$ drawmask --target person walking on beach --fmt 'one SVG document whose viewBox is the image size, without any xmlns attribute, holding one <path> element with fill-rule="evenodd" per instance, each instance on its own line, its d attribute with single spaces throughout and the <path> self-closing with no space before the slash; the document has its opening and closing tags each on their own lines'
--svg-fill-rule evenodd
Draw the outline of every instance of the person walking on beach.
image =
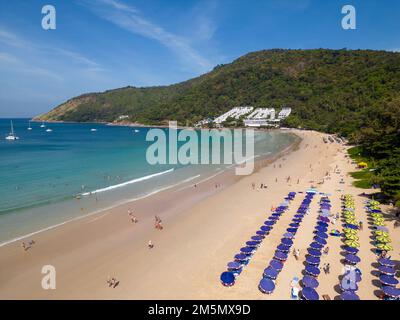
<svg viewBox="0 0 400 320">
<path fill-rule="evenodd" d="M 360 220 L 359 224 L 359 228 L 362 232 L 363 228 L 363 224 Z"/>
<path fill-rule="evenodd" d="M 255 190 L 255 184 L 256 183 L 252 182 L 252 189 Z"/>
<path fill-rule="evenodd" d="M 148 243 L 148 248 L 150 249 L 154 248 L 154 245 L 150 239 Z"/>
<path fill-rule="evenodd" d="M 295 249 L 293 252 L 295 259 L 298 260 L 300 255 L 300 253 L 299 249 Z"/>
</svg>

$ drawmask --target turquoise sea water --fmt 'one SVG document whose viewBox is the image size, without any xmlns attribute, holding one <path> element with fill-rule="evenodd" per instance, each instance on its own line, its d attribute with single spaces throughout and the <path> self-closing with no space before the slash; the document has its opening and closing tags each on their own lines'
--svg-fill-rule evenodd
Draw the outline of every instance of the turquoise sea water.
<svg viewBox="0 0 400 320">
<path fill-rule="evenodd" d="M 8 141 L 4 139 L 10 130 L 10 119 L 0 119 L 0 243 L 75 218 L 127 201 L 145 196 L 174 185 L 178 185 L 188 181 L 198 182 L 225 169 L 231 165 L 150 165 L 146 160 L 146 150 L 153 143 L 146 141 L 146 135 L 149 128 L 137 128 L 105 125 L 101 124 L 73 124 L 47 123 L 45 128 L 40 127 L 41 123 L 31 123 L 32 130 L 28 131 L 28 119 L 13 119 L 15 132 L 20 139 L 16 141 Z M 289 145 L 295 138 L 291 135 L 279 132 L 257 132 L 256 136 L 255 153 L 259 155 L 273 154 Z M 81 200 L 75 200 L 78 195 Z M 46 132 L 50 128 L 54 131 Z"/>
</svg>

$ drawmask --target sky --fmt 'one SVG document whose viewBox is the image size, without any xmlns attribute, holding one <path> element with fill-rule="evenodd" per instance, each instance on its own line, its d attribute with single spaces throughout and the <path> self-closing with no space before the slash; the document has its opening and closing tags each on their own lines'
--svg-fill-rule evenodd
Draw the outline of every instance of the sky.
<svg viewBox="0 0 400 320">
<path fill-rule="evenodd" d="M 372 49 L 394 51 L 400 51 L 400 1 L 396 0 L 239 0 L 48 0 L 0 0 L 0 118 L 17 117 L 30 117 L 46 112 L 72 97 L 89 92 L 97 92 L 125 86 L 147 86 L 166 85 L 186 80 L 210 71 L 218 64 L 228 63 L 249 52 L 274 48 L 302 49 L 325 48 Z M 343 30 L 341 22 L 343 17 L 342 10 L 343 5 L 353 5 L 356 10 L 356 30 Z M 56 30 L 46 30 L 42 28 L 42 8 L 46 5 L 53 5 L 56 10 Z"/>
</svg>

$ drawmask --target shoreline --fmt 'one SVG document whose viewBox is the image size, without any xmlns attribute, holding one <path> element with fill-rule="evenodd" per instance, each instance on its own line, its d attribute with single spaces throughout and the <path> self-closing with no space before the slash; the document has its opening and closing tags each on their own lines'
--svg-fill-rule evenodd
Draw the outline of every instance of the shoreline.
<svg viewBox="0 0 400 320">
<path fill-rule="evenodd" d="M 53 225 L 47 226 L 24 235 L 17 236 L 11 239 L 0 242 L 0 248 L 45 232 L 56 229 L 70 223 L 84 219 L 96 215 L 98 215 L 113 209 L 118 209 L 121 207 L 129 205 L 130 206 L 141 200 L 178 187 L 186 184 L 201 176 L 197 176 L 193 177 L 190 177 L 174 184 L 169 185 L 130 199 L 122 201 L 117 201 L 113 204 L 104 208 L 98 209 L 83 215 L 72 218 Z M 275 154 L 271 155 L 270 154 L 254 159 L 254 168 L 253 173 L 261 168 L 266 166 L 296 149 L 301 142 L 301 138 L 295 134 L 290 132 L 285 132 L 285 134 L 290 134 L 296 137 L 294 142 L 289 145 Z M 207 176 L 199 182 L 194 183 L 198 185 L 210 180 L 214 183 L 213 179 L 220 175 L 231 175 L 235 167 L 240 166 L 240 164 L 235 164 L 217 173 L 210 176 Z M 84 194 L 80 196 L 90 196 L 96 192 Z M 181 189 L 191 188 L 189 184 Z M 115 187 L 116 186 L 110 186 L 106 188 Z M 241 178 L 236 176 L 239 180 Z"/>
<path fill-rule="evenodd" d="M 25 252 L 15 243 L 0 248 L 0 299 L 199 299 L 235 300 L 240 299 L 269 299 L 290 300 L 290 282 L 294 276 L 301 277 L 308 245 L 312 239 L 319 205 L 315 199 L 310 207 L 310 214 L 306 215 L 294 243 L 294 248 L 301 250 L 298 262 L 291 254 L 278 278 L 274 294 L 264 295 L 257 289 L 260 279 L 303 196 L 299 193 L 252 258 L 232 288 L 227 288 L 221 285 L 219 277 L 233 257 L 243 245 L 260 227 L 270 213 L 270 208 L 279 204 L 289 191 L 303 192 L 314 184 L 318 191 L 331 194 L 333 214 L 341 209 L 341 194 L 348 193 L 355 197 L 357 219 L 368 226 L 360 190 L 351 185 L 352 180 L 347 173 L 355 170 L 346 153 L 346 147 L 337 143 L 323 144 L 324 134 L 308 131 L 293 131 L 302 138 L 298 146 L 266 166 L 261 166 L 250 175 L 227 181 L 220 175 L 217 180 L 223 184 L 217 190 L 212 179 L 194 188 L 190 186 L 182 190 L 170 190 L 137 202 L 133 208 L 139 222 L 135 224 L 130 222 L 126 211 L 131 206 L 122 206 L 94 216 L 67 224 L 62 227 L 37 235 L 34 246 Z M 327 294 L 333 299 L 338 299 L 337 286 L 342 270 L 341 238 L 328 237 L 329 255 L 321 257 L 321 264 L 331 263 L 331 274 L 321 274 L 318 279 L 320 296 Z M 377 300 L 373 271 L 376 259 L 369 240 L 370 230 L 365 228 L 360 233 L 360 268 L 363 273 L 359 294 L 361 299 Z M 53 265 L 57 271 L 57 290 L 42 290 L 40 284 L 43 276 L 40 271 L 43 265 Z M 389 224 L 394 249 L 392 258 L 399 261 L 400 231 Z M 115 289 L 107 287 L 106 281 L 109 276 L 117 278 L 120 283 Z M 159 215 L 165 228 L 161 231 L 154 228 L 154 215 Z M 149 240 L 154 244 L 153 250 L 146 247 Z M 268 188 L 260 188 L 262 184 Z"/>
</svg>

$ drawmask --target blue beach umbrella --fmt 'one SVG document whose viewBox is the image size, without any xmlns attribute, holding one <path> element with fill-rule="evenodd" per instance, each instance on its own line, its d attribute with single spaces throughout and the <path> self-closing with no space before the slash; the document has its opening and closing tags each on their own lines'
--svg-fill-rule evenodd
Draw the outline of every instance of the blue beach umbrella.
<svg viewBox="0 0 400 320">
<path fill-rule="evenodd" d="M 271 215 L 268 219 L 271 220 L 275 221 L 279 220 L 279 217 Z"/>
<path fill-rule="evenodd" d="M 319 296 L 317 292 L 312 288 L 308 287 L 305 287 L 301 292 L 303 299 L 308 300 L 313 300 L 311 301 L 318 300 L 319 300 Z"/>
<path fill-rule="evenodd" d="M 234 258 L 236 261 L 244 261 L 248 259 L 248 256 L 244 254 L 236 254 Z"/>
<path fill-rule="evenodd" d="M 289 251 L 290 249 L 291 248 L 283 244 L 279 244 L 277 247 L 277 250 L 282 252 L 286 252 L 285 253 Z"/>
<path fill-rule="evenodd" d="M 307 287 L 315 289 L 316 288 L 319 286 L 319 283 L 317 279 L 311 276 L 307 275 L 305 275 L 302 280 L 302 283 L 304 287 Z"/>
<path fill-rule="evenodd" d="M 322 221 L 318 221 L 317 223 L 319 226 L 326 227 L 327 229 L 328 225 L 328 224 Z"/>
<path fill-rule="evenodd" d="M 254 241 L 256 241 L 261 242 L 263 239 L 263 237 L 258 235 L 254 236 L 253 236 L 250 238 Z"/>
<path fill-rule="evenodd" d="M 299 226 L 299 224 L 297 223 L 290 223 L 289 226 L 293 228 L 298 228 Z"/>
<path fill-rule="evenodd" d="M 318 232 L 327 232 L 327 228 L 326 227 L 318 226 L 314 229 Z"/>
<path fill-rule="evenodd" d="M 320 274 L 320 272 L 319 268 L 315 267 L 316 266 L 307 265 L 305 269 L 305 272 L 310 275 L 316 277 Z"/>
<path fill-rule="evenodd" d="M 382 275 L 383 274 L 391 276 L 394 276 L 396 273 L 395 269 L 394 269 L 390 267 L 385 266 L 381 266 L 379 267 L 379 271 Z"/>
<path fill-rule="evenodd" d="M 299 223 L 298 224 L 302 222 L 302 219 L 300 218 L 294 218 L 291 220 L 295 223 Z"/>
<path fill-rule="evenodd" d="M 354 278 L 348 276 L 344 276 L 341 281 L 340 283 L 340 287 L 342 291 L 342 292 L 349 291 L 354 292 L 358 291 L 358 288 L 357 281 L 353 281 L 356 279 L 352 279 Z"/>
<path fill-rule="evenodd" d="M 294 238 L 294 234 L 289 232 L 286 233 L 282 236 L 285 238 L 291 239 Z"/>
<path fill-rule="evenodd" d="M 282 214 L 278 212 L 274 212 L 273 214 L 272 212 L 272 216 L 276 217 L 280 217 L 281 215 Z"/>
<path fill-rule="evenodd" d="M 260 230 L 267 232 L 269 232 L 272 228 L 270 226 L 266 226 L 264 225 L 260 227 Z"/>
<path fill-rule="evenodd" d="M 306 258 L 306 262 L 311 265 L 319 265 L 320 263 L 320 258 L 311 256 L 307 256 Z"/>
<path fill-rule="evenodd" d="M 347 228 L 355 230 L 358 230 L 359 227 L 357 225 L 351 224 L 345 224 L 344 227 Z"/>
<path fill-rule="evenodd" d="M 327 243 L 328 242 L 324 239 L 316 236 L 314 239 L 314 241 L 322 245 L 326 245 Z"/>
<path fill-rule="evenodd" d="M 362 260 L 357 256 L 352 254 L 348 254 L 345 256 L 345 260 L 351 264 L 356 264 L 360 262 Z"/>
<path fill-rule="evenodd" d="M 347 246 L 345 246 L 344 249 L 347 253 L 355 254 L 358 253 L 359 250 L 356 248 L 351 247 Z"/>
<path fill-rule="evenodd" d="M 257 247 L 259 244 L 259 242 L 257 241 L 247 241 L 246 244 L 248 247 Z"/>
<path fill-rule="evenodd" d="M 264 225 L 269 226 L 273 226 L 275 223 L 275 221 L 269 220 L 268 220 L 264 222 Z"/>
<path fill-rule="evenodd" d="M 281 241 L 281 243 L 287 246 L 289 246 L 293 245 L 293 241 L 292 240 L 287 238 L 283 238 Z"/>
<path fill-rule="evenodd" d="M 348 300 L 346 301 L 355 300 L 360 300 L 359 296 L 353 292 L 351 291 L 347 291 L 343 292 L 340 296 L 341 300 Z"/>
<path fill-rule="evenodd" d="M 314 242 L 310 244 L 310 248 L 315 249 L 317 249 L 318 250 L 323 248 L 323 245 L 322 245 L 317 242 Z"/>
<path fill-rule="evenodd" d="M 380 282 L 385 285 L 387 286 L 391 286 L 395 287 L 400 282 L 397 279 L 392 276 L 386 275 L 381 275 L 379 278 Z"/>
<path fill-rule="evenodd" d="M 260 291 L 264 293 L 269 294 L 273 292 L 275 288 L 275 284 L 274 283 L 271 279 L 265 278 L 264 278 L 260 281 L 259 286 Z"/>
<path fill-rule="evenodd" d="M 301 219 L 305 216 L 302 214 L 297 214 L 293 216 L 295 217 L 293 218 L 297 218 Z"/>
<path fill-rule="evenodd" d="M 234 285 L 235 281 L 235 277 L 233 273 L 231 272 L 223 272 L 220 277 L 220 280 L 224 286 L 230 286 Z"/>
<path fill-rule="evenodd" d="M 266 231 L 258 230 L 260 231 L 256 231 L 256 234 L 262 237 L 266 237 L 264 236 L 268 234 L 267 233 Z"/>
<path fill-rule="evenodd" d="M 248 247 L 244 247 L 240 249 L 241 252 L 245 254 L 251 254 L 254 250 L 254 248 Z"/>
<path fill-rule="evenodd" d="M 391 260 L 386 258 L 380 258 L 378 261 L 380 265 L 388 267 L 395 267 L 396 263 Z"/>
<path fill-rule="evenodd" d="M 273 268 L 277 270 L 278 272 L 282 270 L 283 266 L 283 263 L 280 261 L 274 259 L 272 260 L 271 261 L 269 265 Z"/>
<path fill-rule="evenodd" d="M 278 275 L 278 271 L 270 266 L 265 269 L 263 274 L 264 278 L 269 278 L 274 280 L 276 279 Z"/>
<path fill-rule="evenodd" d="M 388 286 L 384 286 L 383 289 L 383 293 L 388 296 L 390 297 L 397 298 L 400 296 L 400 289 L 398 289 L 394 287 Z"/>
<path fill-rule="evenodd" d="M 239 269 L 243 266 L 239 263 L 237 262 L 229 262 L 227 266 L 229 268 L 227 269 L 235 270 Z"/>
<path fill-rule="evenodd" d="M 321 257 L 322 253 L 321 255 L 321 251 L 314 249 L 308 248 L 310 249 L 307 249 L 309 255 L 316 257 Z"/>
<path fill-rule="evenodd" d="M 317 232 L 316 235 L 317 236 L 320 238 L 327 239 L 328 237 L 328 235 L 326 233 L 322 232 Z"/>
<path fill-rule="evenodd" d="M 289 256 L 285 253 L 280 251 L 276 251 L 274 257 L 276 259 L 282 261 L 286 261 L 288 257 Z"/>
<path fill-rule="evenodd" d="M 296 233 L 298 229 L 299 228 L 295 228 L 291 227 L 292 228 L 287 228 L 287 230 L 285 231 L 292 233 Z"/>
</svg>

